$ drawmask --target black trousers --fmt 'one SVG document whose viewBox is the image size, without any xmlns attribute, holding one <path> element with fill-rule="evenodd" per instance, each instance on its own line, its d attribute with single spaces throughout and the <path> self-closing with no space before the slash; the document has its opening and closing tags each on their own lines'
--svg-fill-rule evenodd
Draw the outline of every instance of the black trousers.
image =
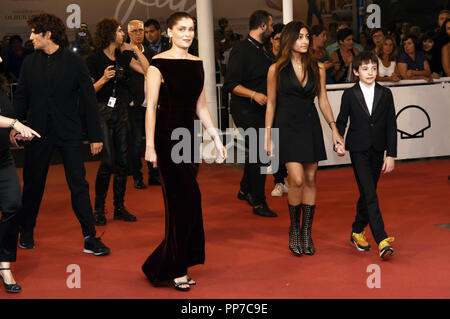
<svg viewBox="0 0 450 319">
<path fill-rule="evenodd" d="M 351 161 L 360 194 L 357 204 L 357 213 L 351 230 L 356 233 L 361 233 L 365 227 L 369 224 L 372 233 L 377 244 L 388 237 L 385 231 L 383 220 L 379 206 L 378 197 L 376 191 L 377 185 L 380 175 L 383 162 L 384 153 L 371 148 L 369 150 L 361 152 L 350 152 Z"/>
<path fill-rule="evenodd" d="M 280 183 L 284 184 L 284 180 L 287 176 L 287 169 L 285 163 L 280 163 L 280 164 L 279 168 L 277 172 L 273 174 L 274 178 L 274 184 Z"/>
<path fill-rule="evenodd" d="M 145 134 L 145 120 L 146 108 L 139 106 L 135 106 L 133 107 L 128 107 L 128 111 L 130 126 L 130 132 L 131 136 L 130 140 L 131 156 L 131 168 L 134 180 L 143 180 L 143 175 L 141 171 L 142 167 L 142 161 L 143 153 L 142 155 L 143 137 Z M 154 168 L 150 162 L 147 162 L 148 171 L 149 179 L 159 177 L 158 170 Z"/>
<path fill-rule="evenodd" d="M 115 208 L 123 207 L 124 197 L 126 189 L 128 156 L 129 123 L 128 122 L 127 112 L 120 109 L 113 109 L 105 105 L 100 107 L 100 121 L 104 142 L 103 149 L 101 155 L 101 162 L 97 173 L 95 185 L 96 196 L 95 199 L 95 209 L 101 208 L 105 205 L 105 201 L 111 177 L 114 173 L 113 187 L 114 203 Z M 119 108 L 124 106 L 115 106 Z"/>
<path fill-rule="evenodd" d="M 236 127 L 246 130 L 253 127 L 257 132 L 257 141 L 253 141 L 250 144 L 250 140 L 246 137 L 245 142 L 245 146 L 258 154 L 256 163 L 250 163 L 247 157 L 245 163 L 243 176 L 240 183 L 241 192 L 248 193 L 252 196 L 253 202 L 257 205 L 265 202 L 265 187 L 266 175 L 261 173 L 261 168 L 268 165 L 261 162 L 259 156 L 259 152 L 260 138 L 258 133 L 260 128 L 265 128 L 265 108 L 256 104 L 256 102 L 250 103 L 242 100 L 232 99 L 231 104 L 231 111 Z"/>
<path fill-rule="evenodd" d="M 83 236 L 95 236 L 95 222 L 91 205 L 89 191 L 89 186 L 85 178 L 86 173 L 83 156 L 84 153 L 81 139 L 74 141 L 62 141 L 57 138 L 49 125 L 46 133 L 39 139 L 35 139 L 25 143 L 25 156 L 23 172 L 23 178 L 24 184 L 22 200 L 23 206 L 20 224 L 23 232 L 33 232 L 35 226 L 38 213 L 44 192 L 48 170 L 53 152 L 57 147 L 62 157 L 66 178 L 71 194 L 72 207 L 81 225 Z"/>
<path fill-rule="evenodd" d="M 7 153 L 0 155 L 0 210 L 2 213 L 2 217 L 0 221 L 0 262 L 16 262 L 18 234 L 19 232 L 18 223 L 18 215 L 22 207 L 20 184 L 19 178 L 11 154 L 8 149 Z"/>
</svg>

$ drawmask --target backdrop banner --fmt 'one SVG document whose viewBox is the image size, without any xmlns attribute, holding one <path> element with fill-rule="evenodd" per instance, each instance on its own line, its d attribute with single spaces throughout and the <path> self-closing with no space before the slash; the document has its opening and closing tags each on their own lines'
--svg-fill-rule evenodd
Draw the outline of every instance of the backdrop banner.
<svg viewBox="0 0 450 319">
<path fill-rule="evenodd" d="M 398 154 L 397 159 L 407 159 L 450 156 L 450 76 L 431 84 L 426 84 L 422 81 L 401 81 L 400 85 L 383 84 L 390 87 L 393 94 L 397 119 Z M 338 157 L 332 148 L 331 132 L 324 118 L 320 115 L 328 159 L 318 164 L 322 166 L 349 164 L 350 160 L 348 153 L 343 157 Z M 339 114 L 341 98 L 343 93 L 343 87 L 350 87 L 354 84 L 328 85 L 328 97 L 335 119 Z M 316 107 L 320 113 L 316 98 Z"/>
</svg>

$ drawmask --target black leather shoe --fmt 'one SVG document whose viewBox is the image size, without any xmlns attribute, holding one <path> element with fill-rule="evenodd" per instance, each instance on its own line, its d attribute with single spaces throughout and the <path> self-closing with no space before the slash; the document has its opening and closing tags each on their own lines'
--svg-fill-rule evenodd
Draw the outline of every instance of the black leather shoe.
<svg viewBox="0 0 450 319">
<path fill-rule="evenodd" d="M 148 185 L 161 185 L 161 181 L 159 176 L 157 176 L 149 178 Z"/>
<path fill-rule="evenodd" d="M 35 248 L 35 244 L 33 236 L 33 232 L 27 232 L 25 231 L 20 233 L 19 247 L 23 249 L 31 249 Z"/>
<path fill-rule="evenodd" d="M 21 290 L 21 286 L 16 283 L 17 284 L 6 284 L 2 275 L 0 273 L 0 280 L 3 282 L 6 292 L 13 293 L 19 293 Z M 0 268 L 0 270 L 10 270 L 10 268 Z"/>
<path fill-rule="evenodd" d="M 262 203 L 253 207 L 253 213 L 260 216 L 265 217 L 277 217 L 277 214 L 268 208 L 267 204 L 266 203 Z"/>
<path fill-rule="evenodd" d="M 255 206 L 253 202 L 252 197 L 249 193 L 245 193 L 240 190 L 238 191 L 237 197 L 238 199 L 247 201 L 250 206 Z"/>
<path fill-rule="evenodd" d="M 145 189 L 146 187 L 146 186 L 141 179 L 139 180 L 134 180 L 134 187 L 137 189 Z"/>
<path fill-rule="evenodd" d="M 121 220 L 129 222 L 133 222 L 137 220 L 136 216 L 133 215 L 128 212 L 125 208 L 126 207 L 118 207 L 120 208 L 115 208 L 114 213 L 114 220 Z"/>
<path fill-rule="evenodd" d="M 99 210 L 94 212 L 95 224 L 97 226 L 104 226 L 108 223 L 107 222 L 105 215 L 105 211 Z"/>
</svg>

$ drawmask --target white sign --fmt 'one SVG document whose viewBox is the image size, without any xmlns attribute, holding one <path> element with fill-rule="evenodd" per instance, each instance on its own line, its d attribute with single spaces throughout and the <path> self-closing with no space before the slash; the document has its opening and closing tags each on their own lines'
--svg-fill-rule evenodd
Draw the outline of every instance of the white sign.
<svg viewBox="0 0 450 319">
<path fill-rule="evenodd" d="M 396 86 L 390 86 L 393 95 L 397 119 L 397 139 L 398 145 L 397 159 L 408 159 L 447 156 L 450 154 L 450 78 L 445 78 L 431 84 L 416 84 L 421 82 L 415 81 L 408 81 L 417 85 Z M 322 166 L 349 164 L 350 160 L 348 153 L 343 157 L 338 157 L 332 149 L 331 130 L 322 115 L 321 120 L 327 154 L 327 160 L 318 163 Z M 338 89 L 340 90 L 327 92 L 329 101 L 335 118 L 337 118 L 340 109 L 341 97 L 343 93 L 343 89 Z M 326 88 L 331 89 L 339 85 L 330 85 Z M 354 84 L 347 84 L 346 87 L 350 87 Z M 400 84 L 405 84 L 402 80 Z"/>
</svg>

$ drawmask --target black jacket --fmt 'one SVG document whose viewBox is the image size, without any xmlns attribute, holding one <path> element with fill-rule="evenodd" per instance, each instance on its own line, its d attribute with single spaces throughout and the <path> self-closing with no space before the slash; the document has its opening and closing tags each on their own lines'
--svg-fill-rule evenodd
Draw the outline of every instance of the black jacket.
<svg viewBox="0 0 450 319">
<path fill-rule="evenodd" d="M 350 124 L 345 143 L 347 150 L 356 152 L 369 150 L 372 145 L 378 151 L 387 150 L 387 156 L 393 157 L 397 157 L 397 135 L 396 116 L 393 98 L 391 90 L 376 83 L 375 88 L 372 115 L 370 115 L 361 89 L 358 83 L 350 88 L 345 90 L 342 96 L 340 112 L 336 121 L 337 126 L 340 134 L 344 137 L 349 115 L 350 117 Z"/>
<path fill-rule="evenodd" d="M 78 55 L 67 49 L 60 49 L 53 54 L 60 54 L 55 63 L 58 71 L 55 79 L 49 81 L 47 75 L 47 63 L 49 56 L 41 49 L 27 56 L 23 63 L 17 89 L 14 96 L 13 105 L 18 119 L 22 121 L 26 119 L 28 125 L 42 135 L 46 130 L 49 116 L 52 120 L 55 133 L 60 140 L 82 140 L 82 116 L 86 123 L 89 141 L 93 143 L 102 141 L 95 91 L 85 61 Z"/>
<path fill-rule="evenodd" d="M 171 44 L 168 37 L 162 36 L 161 37 L 161 53 L 170 49 L 172 45 Z M 155 51 L 151 49 L 149 41 L 145 38 L 144 37 L 143 45 L 149 48 L 153 53 L 154 56 L 155 54 L 156 56 L 157 52 L 153 52 Z"/>
</svg>

